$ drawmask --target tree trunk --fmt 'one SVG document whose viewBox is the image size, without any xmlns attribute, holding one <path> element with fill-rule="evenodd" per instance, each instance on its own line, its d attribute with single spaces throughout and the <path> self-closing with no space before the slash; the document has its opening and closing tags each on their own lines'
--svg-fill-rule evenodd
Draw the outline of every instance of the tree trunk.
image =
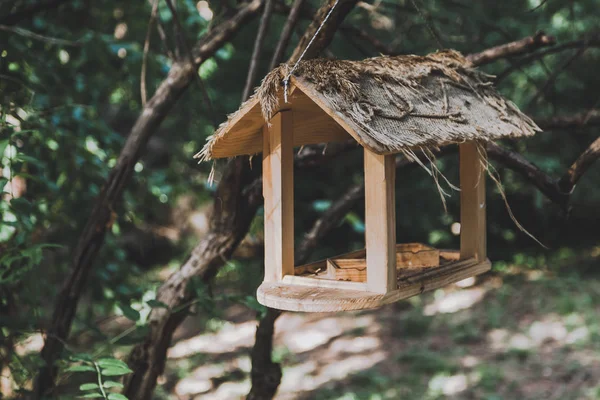
<svg viewBox="0 0 600 400">
<path fill-rule="evenodd" d="M 160 125 L 162 121 L 195 78 L 196 70 L 201 63 L 208 58 L 229 39 L 260 9 L 261 1 L 255 0 L 240 8 L 236 15 L 219 25 L 197 44 L 193 51 L 193 62 L 179 61 L 174 63 L 167 77 L 159 87 L 151 100 L 147 103 L 132 129 L 122 150 L 116 165 L 111 172 L 96 202 L 75 249 L 70 272 L 56 301 L 51 324 L 46 335 L 46 340 L 42 353 L 43 364 L 36 379 L 35 392 L 36 399 L 52 392 L 56 370 L 54 363 L 62 351 L 68 337 L 78 302 L 95 259 L 104 242 L 105 233 L 111 226 L 116 214 L 115 210 L 132 175 L 134 166 L 139 159 L 148 140 Z"/>
<path fill-rule="evenodd" d="M 196 247 L 181 269 L 173 274 L 158 290 L 157 299 L 169 305 L 169 309 L 154 309 L 151 314 L 150 331 L 143 343 L 136 346 L 130 354 L 128 362 L 134 373 L 127 378 L 124 394 L 131 400 L 150 398 L 156 384 L 157 376 L 163 372 L 168 347 L 174 331 L 184 318 L 182 313 L 172 314 L 170 310 L 183 308 L 190 300 L 187 283 L 196 275 L 206 282 L 213 278 L 223 263 L 233 252 L 241 240 L 247 233 L 249 226 L 262 199 L 260 187 L 243 188 L 255 177 L 249 168 L 247 157 L 239 157 L 227 165 L 224 179 L 220 182 L 214 204 L 215 212 L 211 215 L 209 232 Z M 329 44 L 336 30 L 357 0 L 341 0 L 328 21 L 327 28 L 322 30 L 318 39 L 313 43 L 309 57 L 313 57 Z M 300 42 L 303 47 L 314 35 L 324 16 L 336 0 L 329 0 L 317 13 L 316 20 L 309 27 Z M 290 62 L 295 62 L 301 52 L 295 51 Z"/>
</svg>

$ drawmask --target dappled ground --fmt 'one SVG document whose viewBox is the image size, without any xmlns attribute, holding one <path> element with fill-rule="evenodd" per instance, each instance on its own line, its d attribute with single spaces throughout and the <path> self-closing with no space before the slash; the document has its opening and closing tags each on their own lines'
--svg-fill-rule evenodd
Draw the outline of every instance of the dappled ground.
<svg viewBox="0 0 600 400">
<path fill-rule="evenodd" d="M 276 324 L 275 358 L 283 364 L 283 377 L 277 399 L 494 399 L 599 399 L 600 393 L 600 248 L 595 248 L 584 256 L 565 259 L 551 271 L 546 268 L 534 270 L 510 266 L 475 279 L 471 278 L 443 289 L 375 310 L 329 314 L 285 313 Z M 185 399 L 234 399 L 243 397 L 249 391 L 250 349 L 253 343 L 256 323 L 252 313 L 238 304 L 225 311 L 227 322 L 215 324 L 211 332 L 192 337 L 198 323 L 190 318 L 178 333 L 175 344 L 170 350 L 166 376 L 162 378 L 159 394 L 162 398 Z"/>
<path fill-rule="evenodd" d="M 283 365 L 283 378 L 276 398 L 285 400 L 354 399 L 474 399 L 497 400 L 530 399 L 559 400 L 600 399 L 600 246 L 586 251 L 572 252 L 552 260 L 550 268 L 538 265 L 534 268 L 496 263 L 493 272 L 376 310 L 326 314 L 285 313 L 277 320 L 274 356 Z M 255 313 L 239 301 L 240 279 L 235 279 L 222 287 L 218 297 L 215 318 L 205 321 L 206 310 L 188 318 L 176 333 L 173 345 L 169 351 L 166 373 L 160 379 L 155 399 L 190 399 L 225 400 L 243 398 L 249 391 L 250 354 L 256 327 Z M 24 360 L 26 355 L 38 353 L 43 343 L 40 333 L 27 338 L 16 347 L 17 354 Z M 106 331 L 113 337 L 131 331 L 131 322 L 122 317 L 107 319 Z M 65 393 L 75 393 L 79 377 L 65 376 Z M 12 391 L 4 378 L 0 383 L 1 393 L 9 395 Z M 89 346 L 90 337 L 75 335 L 81 347 Z M 123 346 L 114 353 L 123 359 L 131 347 Z M 206 325 L 208 332 L 197 335 Z"/>
</svg>

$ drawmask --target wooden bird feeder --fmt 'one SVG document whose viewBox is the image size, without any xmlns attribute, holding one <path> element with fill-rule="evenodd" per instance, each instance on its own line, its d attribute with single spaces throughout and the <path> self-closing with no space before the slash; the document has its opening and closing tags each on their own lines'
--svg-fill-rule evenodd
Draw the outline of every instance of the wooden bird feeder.
<svg viewBox="0 0 600 400">
<path fill-rule="evenodd" d="M 288 76 L 288 67 L 284 65 L 271 72 L 253 96 L 221 126 L 198 155 L 204 160 L 262 153 L 263 172 L 265 265 L 264 281 L 257 291 L 258 301 L 263 305 L 284 310 L 318 312 L 366 309 L 407 298 L 488 271 L 491 265 L 486 255 L 485 153 L 480 143 L 504 137 L 530 136 L 539 128 L 510 102 L 502 98 L 490 85 L 488 76 L 475 70 L 458 52 L 446 51 L 424 56 L 380 57 L 359 61 L 310 60 L 301 62 L 292 76 Z M 365 249 L 302 266 L 294 265 L 294 147 L 305 145 L 350 140 L 356 140 L 364 149 L 365 211 Z M 395 157 L 399 152 L 410 158 L 447 144 L 458 144 L 460 163 L 460 251 L 439 250 L 420 244 L 396 244 Z M 282 81 L 288 77 L 287 100 Z"/>
</svg>

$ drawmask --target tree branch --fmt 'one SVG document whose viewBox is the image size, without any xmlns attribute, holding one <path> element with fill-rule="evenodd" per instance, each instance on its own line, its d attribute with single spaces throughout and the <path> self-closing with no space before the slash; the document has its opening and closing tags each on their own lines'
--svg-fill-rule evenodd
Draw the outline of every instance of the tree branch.
<svg viewBox="0 0 600 400">
<path fill-rule="evenodd" d="M 508 149 L 502 147 L 492 142 L 487 143 L 486 148 L 490 157 L 500 162 L 509 168 L 519 173 L 542 192 L 547 198 L 556 204 L 567 214 L 570 210 L 570 197 L 577 183 L 585 173 L 595 162 L 600 156 L 600 136 L 581 154 L 560 179 L 556 179 L 543 172 L 536 166 L 521 155 Z"/>
<path fill-rule="evenodd" d="M 193 80 L 198 66 L 202 61 L 212 56 L 214 52 L 235 34 L 258 10 L 261 4 L 260 0 L 244 4 L 233 18 L 221 24 L 213 33 L 200 40 L 196 48 L 195 65 L 183 61 L 174 63 L 166 78 L 140 114 L 129 135 L 115 166 L 111 172 L 95 204 L 91 214 L 84 228 L 74 252 L 70 271 L 57 298 L 51 324 L 48 330 L 42 355 L 45 365 L 40 369 L 36 384 L 35 392 L 36 398 L 44 397 L 52 391 L 56 369 L 54 362 L 62 351 L 64 342 L 68 336 L 81 294 L 98 253 L 104 242 L 105 232 L 109 229 L 118 204 L 133 172 L 133 168 L 140 157 L 148 140 Z"/>
<path fill-rule="evenodd" d="M 273 9 L 274 0 L 266 0 L 263 14 L 261 18 L 259 27 L 254 46 L 246 81 L 242 96 L 242 102 L 247 100 L 251 93 L 257 73 L 258 65 L 264 42 L 264 40 L 268 30 Z"/>
<path fill-rule="evenodd" d="M 337 0 L 339 1 L 335 9 L 332 13 L 330 17 L 329 23 L 325 24 L 318 35 L 314 40 L 310 48 L 308 48 L 303 59 L 309 59 L 317 57 L 320 52 L 327 47 L 333 38 L 335 33 L 339 26 L 335 21 L 343 21 L 347 15 L 355 6 L 358 0 Z M 306 49 L 308 44 L 316 33 L 326 15 L 336 2 L 335 0 L 328 0 L 317 12 L 313 20 L 300 40 L 293 53 L 288 61 L 289 65 L 297 62 L 302 52 Z"/>
<path fill-rule="evenodd" d="M 82 44 L 76 41 L 71 41 L 58 38 L 41 35 L 34 32 L 17 27 L 14 27 L 0 24 L 0 31 L 4 31 L 13 33 L 21 36 L 40 41 L 54 45 L 59 45 L 76 47 L 80 47 Z"/>
<path fill-rule="evenodd" d="M 396 52 L 391 48 L 386 45 L 375 37 L 367 33 L 366 31 L 354 26 L 346 25 L 341 28 L 342 32 L 346 33 L 358 39 L 362 40 L 366 42 L 374 49 L 379 53 L 386 55 L 396 55 Z"/>
<path fill-rule="evenodd" d="M 273 55 L 269 66 L 269 70 L 273 69 L 280 63 L 283 58 L 284 53 L 287 47 L 292 34 L 300 15 L 300 11 L 305 0 L 295 0 L 290 10 L 288 18 L 284 27 L 281 33 L 280 39 L 277 44 L 275 51 Z"/>
<path fill-rule="evenodd" d="M 194 277 L 199 277 L 207 283 L 214 277 L 225 260 L 229 258 L 241 240 L 246 234 L 258 207 L 262 201 L 260 186 L 255 183 L 248 185 L 256 172 L 248 169 L 248 157 L 238 157 L 229 163 L 224 172 L 224 177 L 219 184 L 214 202 L 214 210 L 210 218 L 210 230 L 192 252 L 189 258 L 177 272 L 173 273 L 157 292 L 157 299 L 168 305 L 169 309 L 153 309 L 150 318 L 150 330 L 143 343 L 136 346 L 130 354 L 128 361 L 135 373 L 128 376 L 124 393 L 131 400 L 150 398 L 156 383 L 156 379 L 163 370 L 166 357 L 166 353 L 174 331 L 185 317 L 186 307 L 192 295 L 189 290 L 189 281 Z M 313 44 L 312 50 L 317 54 L 321 48 L 329 43 L 337 27 L 341 23 L 347 12 L 329 21 L 327 30 L 322 31 L 321 39 Z M 310 26 L 300 42 L 305 43 L 315 32 Z M 198 50 L 205 49 L 205 45 L 196 47 Z M 171 310 L 183 310 L 176 313 Z"/>
<path fill-rule="evenodd" d="M 554 70 L 546 80 L 542 86 L 538 88 L 538 89 L 525 108 L 528 112 L 542 94 L 546 94 L 548 90 L 554 83 L 559 75 L 567 69 L 574 62 L 580 57 L 582 56 L 586 49 L 586 46 L 578 49 L 559 67 Z"/>
<path fill-rule="evenodd" d="M 561 129 L 578 128 L 588 126 L 595 126 L 600 124 L 600 109 L 591 109 L 591 110 L 571 115 L 563 116 L 552 116 L 554 117 L 536 119 L 536 122 L 539 127 L 544 130 L 552 130 Z"/>
<path fill-rule="evenodd" d="M 489 157 L 501 163 L 512 170 L 516 171 L 537 188 L 549 199 L 558 205 L 565 211 L 568 201 L 568 196 L 566 196 L 559 191 L 556 180 L 549 176 L 520 154 L 499 145 L 493 142 L 488 142 L 486 146 L 487 152 Z"/>
<path fill-rule="evenodd" d="M 563 43 L 538 52 L 525 56 L 514 63 L 509 67 L 498 75 L 496 79 L 496 84 L 504 79 L 513 72 L 535 61 L 543 58 L 549 55 L 558 53 L 570 49 L 593 47 L 600 47 L 600 34 L 596 33 L 586 36 L 581 39 Z"/>
<path fill-rule="evenodd" d="M 571 194 L 579 180 L 584 174 L 596 161 L 600 156 L 600 137 L 590 144 L 590 145 L 577 159 L 558 182 L 558 186 L 561 192 Z"/>
<path fill-rule="evenodd" d="M 481 52 L 472 54 L 467 56 L 467 59 L 475 65 L 480 66 L 488 64 L 502 58 L 512 57 L 534 51 L 542 47 L 554 45 L 556 41 L 554 37 L 546 35 L 545 33 L 540 31 L 534 35 L 512 42 L 490 48 Z"/>
<path fill-rule="evenodd" d="M 487 143 L 486 147 L 489 156 L 522 175 L 548 197 L 552 201 L 567 210 L 570 195 L 579 179 L 600 156 L 600 138 L 597 138 L 588 148 L 573 164 L 559 181 L 555 180 L 519 154 L 502 147 L 492 142 Z M 298 248 L 295 255 L 296 264 L 304 264 L 319 241 L 338 225 L 341 220 L 357 202 L 364 197 L 364 182 L 352 186 L 339 198 L 332 205 L 321 217 L 317 219 Z M 260 321 L 253 353 L 258 348 L 263 350 L 272 348 L 274 322 L 282 312 L 268 308 L 267 316 Z M 396 160 L 396 168 L 403 168 L 418 165 L 412 161 L 403 157 Z M 455 146 L 442 149 L 438 156 L 449 154 L 456 151 Z M 271 332 L 270 336 L 262 334 L 265 332 Z M 261 360 L 266 356 L 261 354 Z M 264 398 L 269 400 L 273 396 Z M 254 399 L 250 395 L 248 399 Z M 257 335 L 260 330 L 261 336 Z"/>
</svg>

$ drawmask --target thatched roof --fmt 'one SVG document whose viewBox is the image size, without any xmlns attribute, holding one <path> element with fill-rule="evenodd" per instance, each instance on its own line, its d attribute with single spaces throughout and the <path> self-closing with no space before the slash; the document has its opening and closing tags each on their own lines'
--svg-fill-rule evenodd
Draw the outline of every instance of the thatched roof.
<svg viewBox="0 0 600 400">
<path fill-rule="evenodd" d="M 406 152 L 470 140 L 490 141 L 501 138 L 533 135 L 539 128 L 511 102 L 498 94 L 492 86 L 491 77 L 475 69 L 460 53 L 453 51 L 443 51 L 424 56 L 377 57 L 359 61 L 318 59 L 300 62 L 291 79 L 291 84 L 319 106 L 314 109 L 327 112 L 330 117 L 362 145 L 379 154 Z M 262 125 L 282 108 L 294 108 L 294 97 L 287 105 L 282 100 L 283 80 L 291 68 L 284 64 L 269 73 L 253 96 L 211 136 L 198 156 L 204 160 L 226 156 L 257 153 L 262 150 Z"/>
</svg>

